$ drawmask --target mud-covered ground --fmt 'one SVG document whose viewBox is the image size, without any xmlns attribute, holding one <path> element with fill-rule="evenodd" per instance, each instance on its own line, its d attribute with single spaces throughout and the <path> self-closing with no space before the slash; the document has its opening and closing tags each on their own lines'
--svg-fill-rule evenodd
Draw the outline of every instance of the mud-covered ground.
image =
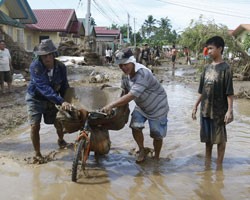
<svg viewBox="0 0 250 200">
<path fill-rule="evenodd" d="M 28 81 L 13 81 L 13 88 L 11 93 L 0 94 L 0 110 L 1 108 L 0 117 L 0 138 L 5 136 L 11 133 L 12 129 L 17 127 L 27 122 L 27 116 L 25 100 L 25 95 Z M 122 73 L 118 66 L 82 66 L 77 68 L 68 68 L 68 78 L 71 86 L 76 86 L 88 84 L 96 84 L 98 85 L 107 84 L 111 85 L 121 78 Z M 169 64 L 163 63 L 161 66 L 153 68 L 158 78 L 161 82 L 170 82 L 175 81 L 187 83 L 191 85 L 197 85 L 199 77 L 199 73 L 191 66 L 181 65 L 177 65 L 177 69 L 175 78 L 161 76 L 161 70 L 171 70 Z M 110 80 L 102 83 L 89 83 L 90 75 L 94 73 L 106 74 Z M 234 81 L 235 94 L 237 94 L 244 89 L 246 90 L 250 90 L 250 83 L 247 81 Z M 24 72 L 25 76 L 28 75 Z"/>
<path fill-rule="evenodd" d="M 95 199 L 103 200 L 112 199 L 130 199 L 134 200 L 145 199 L 214 199 L 218 200 L 231 199 L 249 199 L 250 174 L 249 169 L 249 135 L 250 123 L 249 100 L 237 99 L 234 103 L 234 110 L 235 120 L 227 126 L 229 140 L 224 161 L 223 170 L 216 170 L 216 148 L 213 152 L 211 169 L 204 168 L 204 145 L 199 140 L 199 120 L 193 121 L 191 117 L 192 108 L 197 96 L 197 89 L 199 74 L 192 66 L 179 65 L 174 77 L 171 76 L 170 64 L 166 63 L 154 69 L 155 76 L 161 81 L 164 88 L 167 92 L 170 106 L 168 132 L 162 148 L 160 162 L 155 162 L 149 153 L 144 163 L 136 164 L 135 157 L 137 147 L 131 134 L 131 130 L 127 123 L 121 130 L 115 131 L 110 130 L 111 148 L 109 153 L 96 159 L 92 151 L 87 163 L 86 170 L 79 170 L 77 184 L 71 181 L 72 171 L 72 165 L 75 155 L 74 144 L 65 149 L 58 149 L 57 138 L 54 127 L 50 125 L 43 124 L 40 133 L 42 155 L 46 158 L 46 163 L 41 165 L 33 162 L 33 148 L 31 143 L 27 121 L 26 105 L 24 99 L 26 89 L 28 82 L 14 82 L 14 92 L 0 97 L 0 118 L 1 122 L 0 129 L 0 182 L 1 188 L 0 199 L 34 199 L 38 200 L 51 199 Z M 117 67 L 105 66 L 85 66 L 77 68 L 68 68 L 70 86 L 89 85 L 88 81 L 93 71 L 104 73 L 109 77 L 109 81 L 104 83 L 118 86 L 122 72 Z M 153 148 L 152 141 L 149 135 L 149 127 L 145 126 L 145 147 Z M 74 143 L 78 133 L 65 134 L 65 140 L 70 143 Z M 249 82 L 235 82 L 235 89 L 239 90 L 242 84 L 249 87 Z M 131 111 L 134 106 L 134 102 L 130 102 Z"/>
<path fill-rule="evenodd" d="M 0 94 L 0 137 L 3 137 L 11 133 L 11 130 L 27 122 L 27 114 L 25 100 L 25 95 L 28 83 L 28 81 L 13 81 L 13 85 L 11 93 Z M 107 66 L 82 66 L 77 68 L 68 68 L 68 78 L 71 86 L 89 84 L 89 80 L 91 73 L 95 72 L 96 73 L 107 74 L 110 80 L 103 83 L 95 83 L 99 85 L 106 83 L 107 84 L 111 84 L 121 78 L 121 71 L 117 67 Z M 19 71 L 15 73 L 22 73 L 28 80 L 29 78 L 25 71 L 24 73 Z M 94 82 L 90 84 L 95 84 Z"/>
</svg>

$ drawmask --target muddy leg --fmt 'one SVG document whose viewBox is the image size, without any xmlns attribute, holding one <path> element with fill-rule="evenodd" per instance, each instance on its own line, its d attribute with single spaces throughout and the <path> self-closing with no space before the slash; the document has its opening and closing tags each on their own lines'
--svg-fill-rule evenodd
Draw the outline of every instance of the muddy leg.
<svg viewBox="0 0 250 200">
<path fill-rule="evenodd" d="M 213 144 L 209 143 L 206 143 L 206 150 L 205 161 L 205 165 L 206 167 L 210 167 L 211 163 L 212 152 Z"/>
<path fill-rule="evenodd" d="M 132 129 L 133 136 L 139 148 L 139 154 L 137 158 L 136 162 L 140 162 L 144 161 L 145 157 L 144 146 L 144 137 L 141 129 Z"/>
<path fill-rule="evenodd" d="M 40 147 L 40 137 L 39 133 L 40 129 L 40 124 L 32 124 L 31 127 L 31 138 L 34 150 L 35 150 L 35 156 L 41 156 Z"/>
<path fill-rule="evenodd" d="M 153 143 L 155 154 L 154 158 L 158 160 L 159 160 L 160 156 L 159 158 L 160 155 L 160 153 L 162 146 L 163 140 L 162 139 L 158 140 L 160 139 L 157 140 L 155 139 L 154 138 Z"/>
<path fill-rule="evenodd" d="M 54 126 L 56 129 L 57 134 L 58 136 L 58 140 L 57 142 L 59 147 L 63 149 L 64 148 L 69 144 L 63 139 L 64 137 L 63 127 L 62 127 L 61 123 L 57 120 L 55 120 L 54 125 Z"/>
<path fill-rule="evenodd" d="M 8 92 L 11 92 L 12 84 L 13 83 L 9 82 L 7 84 L 8 88 Z"/>
<path fill-rule="evenodd" d="M 56 119 L 54 123 L 54 128 L 55 126 L 58 137 L 59 140 L 63 140 L 64 135 L 63 130 L 63 128 L 60 122 Z"/>
<path fill-rule="evenodd" d="M 219 167 L 222 166 L 223 161 L 225 152 L 226 145 L 225 141 L 224 143 L 218 144 L 217 147 L 217 167 L 221 168 Z"/>
<path fill-rule="evenodd" d="M 3 94 L 4 92 L 4 83 L 1 83 L 1 90 Z"/>
</svg>

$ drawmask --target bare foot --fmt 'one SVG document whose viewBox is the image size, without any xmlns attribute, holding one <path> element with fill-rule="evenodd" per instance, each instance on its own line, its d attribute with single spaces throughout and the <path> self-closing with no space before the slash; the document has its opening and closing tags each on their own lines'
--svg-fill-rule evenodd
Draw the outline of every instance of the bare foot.
<svg viewBox="0 0 250 200">
<path fill-rule="evenodd" d="M 142 150 L 140 150 L 138 155 L 136 159 L 136 163 L 143 163 L 141 162 L 145 161 L 145 155 L 146 157 L 145 152 L 143 148 Z"/>
</svg>

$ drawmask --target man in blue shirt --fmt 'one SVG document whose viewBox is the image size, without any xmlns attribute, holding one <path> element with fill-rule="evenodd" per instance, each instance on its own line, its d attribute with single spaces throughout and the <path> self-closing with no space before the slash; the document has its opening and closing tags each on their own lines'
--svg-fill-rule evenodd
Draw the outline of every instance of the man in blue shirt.
<svg viewBox="0 0 250 200">
<path fill-rule="evenodd" d="M 37 57 L 33 61 L 30 66 L 30 83 L 27 90 L 26 98 L 29 121 L 31 128 L 31 138 L 35 152 L 35 157 L 40 163 L 44 160 L 40 151 L 40 135 L 39 137 L 40 125 L 42 116 L 43 116 L 45 124 L 54 124 L 57 131 L 58 137 L 58 143 L 59 147 L 64 148 L 67 144 L 63 138 L 64 134 L 61 125 L 57 122 L 56 117 L 57 110 L 55 105 L 61 105 L 63 109 L 70 109 L 71 105 L 63 99 L 66 91 L 69 87 L 67 76 L 66 66 L 62 63 L 56 60 L 55 58 L 57 50 L 53 43 L 50 39 L 46 39 L 41 41 L 36 52 L 35 53 Z"/>
</svg>

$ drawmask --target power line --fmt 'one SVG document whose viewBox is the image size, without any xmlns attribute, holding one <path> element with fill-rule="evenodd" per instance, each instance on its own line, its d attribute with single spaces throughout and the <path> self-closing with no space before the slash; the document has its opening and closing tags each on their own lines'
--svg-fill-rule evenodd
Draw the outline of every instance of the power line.
<svg viewBox="0 0 250 200">
<path fill-rule="evenodd" d="M 225 13 L 218 11 L 209 10 L 195 7 L 190 6 L 178 3 L 168 1 L 164 0 L 166 1 L 162 0 L 155 0 L 157 1 L 168 4 L 171 4 L 177 6 L 191 9 L 195 10 L 199 10 L 200 11 L 212 13 L 226 16 L 241 18 L 250 19 L 250 16 L 246 16 L 231 14 Z"/>
<path fill-rule="evenodd" d="M 101 14 L 106 18 L 110 20 L 108 21 L 114 22 L 114 19 L 113 21 L 112 17 L 109 16 L 106 12 L 100 5 L 100 4 L 97 3 L 96 0 L 93 0 L 93 4 L 94 2 L 93 6 L 97 9 L 97 11 Z"/>
</svg>

